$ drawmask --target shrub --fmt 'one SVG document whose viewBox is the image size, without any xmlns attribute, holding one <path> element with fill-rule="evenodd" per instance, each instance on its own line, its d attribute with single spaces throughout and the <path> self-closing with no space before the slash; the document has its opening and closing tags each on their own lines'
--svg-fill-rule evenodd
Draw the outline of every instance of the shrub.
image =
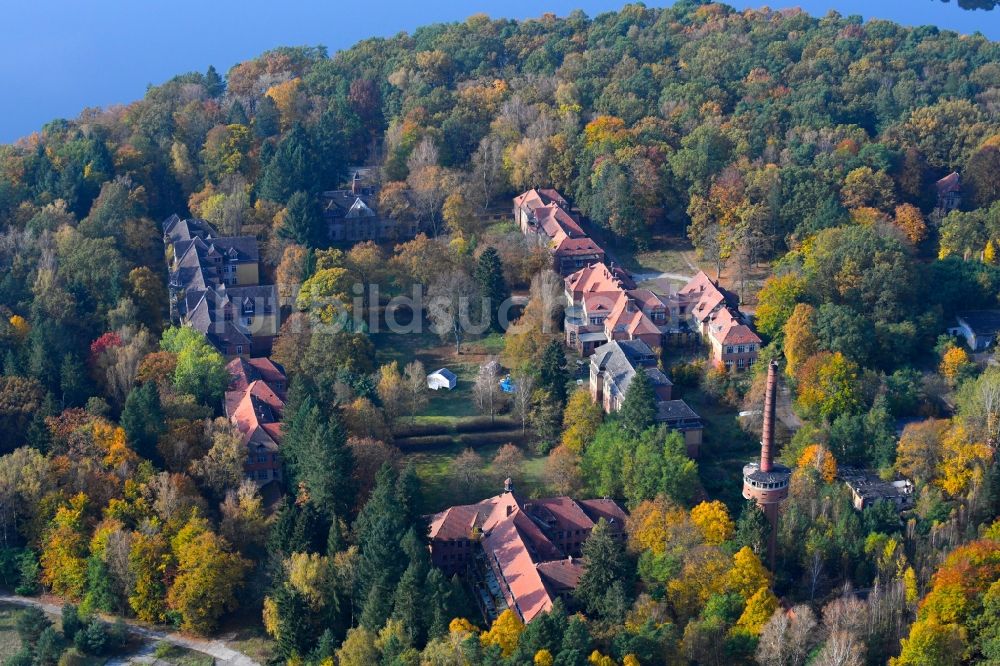
<svg viewBox="0 0 1000 666">
<path fill-rule="evenodd" d="M 18 613 L 15 621 L 16 630 L 23 645 L 34 647 L 43 631 L 53 625 L 42 610 L 36 607 L 30 607 L 23 610 Z"/>
<path fill-rule="evenodd" d="M 72 642 L 80 630 L 84 628 L 85 622 L 80 616 L 78 609 L 75 605 L 67 603 L 62 607 L 62 629 L 66 640 Z"/>
<path fill-rule="evenodd" d="M 105 653 L 109 647 L 109 633 L 106 625 L 98 619 L 94 618 L 83 628 L 78 631 L 75 637 L 74 642 L 76 648 L 83 653 L 97 656 Z"/>
</svg>

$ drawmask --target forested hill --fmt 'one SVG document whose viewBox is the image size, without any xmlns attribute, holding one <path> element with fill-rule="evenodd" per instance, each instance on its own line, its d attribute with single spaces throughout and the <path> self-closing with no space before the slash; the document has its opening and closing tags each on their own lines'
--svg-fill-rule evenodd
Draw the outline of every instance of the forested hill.
<svg viewBox="0 0 1000 666">
<path fill-rule="evenodd" d="M 591 19 L 582 13 L 517 22 L 480 16 L 359 44 L 332 57 L 322 48 L 280 48 L 221 73 L 188 73 L 149 90 L 142 101 L 53 122 L 0 154 L 0 584 L 31 593 L 44 589 L 96 609 L 211 633 L 240 606 L 253 626 L 262 617 L 280 658 L 299 663 L 386 664 L 437 663 L 571 665 L 621 663 L 748 663 L 760 642 L 762 664 L 849 663 L 944 664 L 1000 656 L 1000 522 L 1000 470 L 994 460 L 1000 433 L 1000 370 L 980 368 L 946 331 L 956 310 L 996 308 L 1000 284 L 1000 44 L 975 36 L 791 10 L 745 11 L 689 0 L 661 10 L 632 5 Z M 401 421 L 404 390 L 412 420 L 426 389 L 425 370 L 411 358 L 415 337 L 388 343 L 360 329 L 329 331 L 326 299 L 348 301 L 347 281 L 374 282 L 374 275 L 428 292 L 506 294 L 532 284 L 522 319 L 502 336 L 503 364 L 537 380 L 520 413 L 538 437 L 553 487 L 628 499 L 629 556 L 603 527 L 583 548 L 588 567 L 573 598 L 587 613 L 570 619 L 561 603 L 525 630 L 510 611 L 483 635 L 469 623 L 464 587 L 428 563 L 420 476 L 387 441 L 386 413 Z M 653 428 L 648 381 L 607 421 L 585 391 L 567 396 L 566 354 L 546 294 L 563 291 L 545 252 L 510 225 L 511 195 L 534 186 L 554 186 L 581 210 L 612 258 L 687 235 L 701 259 L 738 281 L 763 279 L 753 321 L 765 342 L 753 370 L 735 374 L 680 353 L 664 364 L 679 391 L 697 392 L 706 420 L 705 479 L 736 491 L 744 452 L 711 458 L 738 437 L 733 412 L 759 410 L 764 362 L 784 356 L 783 374 L 803 425 L 782 450 L 783 464 L 796 467 L 782 512 L 775 571 L 760 564 L 762 516 L 749 504 L 736 524 L 720 500 L 693 504 L 698 467 L 683 454 L 681 438 Z M 206 219 L 224 236 L 257 235 L 264 284 L 303 288 L 273 347 L 290 380 L 281 453 L 291 498 L 271 518 L 245 473 L 246 442 L 220 414 L 230 375 L 221 356 L 193 327 L 166 327 L 167 297 L 162 221 L 173 213 Z M 378 213 L 429 233 L 390 249 L 366 242 L 346 252 L 330 248 L 319 194 L 342 186 L 355 165 L 379 166 Z M 903 519 L 887 501 L 856 513 L 834 463 L 913 479 L 915 506 Z M 54 664 L 55 628 L 39 629 L 14 664 Z M 960 181 L 961 203 L 945 211 L 939 180 Z M 780 614 L 772 586 L 798 610 Z M 493 354 L 501 335 L 478 341 Z"/>
<path fill-rule="evenodd" d="M 781 244 L 790 235 L 829 225 L 847 173 L 868 166 L 887 197 L 926 206 L 929 181 L 960 168 L 973 184 L 992 175 L 976 161 L 982 143 L 999 131 L 1000 46 L 983 38 L 839 17 L 814 18 L 795 10 L 738 12 L 724 5 L 683 2 L 663 11 L 634 5 L 591 19 L 581 13 L 519 22 L 475 16 L 462 23 L 432 25 L 389 39 L 369 39 L 329 58 L 323 48 L 280 48 L 234 67 L 224 80 L 214 72 L 180 75 L 129 106 L 86 111 L 75 121 L 54 121 L 17 145 L 0 148 L 0 217 L 9 228 L 24 228 L 43 206 L 65 200 L 67 214 L 84 219 L 104 183 L 121 175 L 142 191 L 129 215 L 157 219 L 186 210 L 220 221 L 241 218 L 265 235 L 276 211 L 295 190 L 317 190 L 338 185 L 345 165 L 363 163 L 384 150 L 389 182 L 406 180 L 408 158 L 426 136 L 439 151 L 440 179 L 452 174 L 474 180 L 473 196 L 490 198 L 545 182 L 569 194 L 586 213 L 625 238 L 645 238 L 668 220 L 680 223 L 695 197 L 706 197 L 718 176 L 732 167 L 742 179 L 740 196 L 767 207 L 763 228 Z"/>
</svg>

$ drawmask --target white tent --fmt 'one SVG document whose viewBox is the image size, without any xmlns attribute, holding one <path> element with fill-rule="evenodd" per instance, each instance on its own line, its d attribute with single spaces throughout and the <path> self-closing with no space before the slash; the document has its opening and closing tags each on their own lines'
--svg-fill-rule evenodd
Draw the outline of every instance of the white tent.
<svg viewBox="0 0 1000 666">
<path fill-rule="evenodd" d="M 457 379 L 456 375 L 446 368 L 442 368 L 427 375 L 427 385 L 430 390 L 437 390 L 443 388 L 450 390 L 454 388 L 457 383 Z"/>
</svg>

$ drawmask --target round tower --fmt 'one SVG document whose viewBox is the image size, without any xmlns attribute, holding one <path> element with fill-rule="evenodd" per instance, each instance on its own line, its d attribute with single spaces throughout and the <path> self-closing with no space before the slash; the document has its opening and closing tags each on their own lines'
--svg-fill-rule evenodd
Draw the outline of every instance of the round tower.
<svg viewBox="0 0 1000 666">
<path fill-rule="evenodd" d="M 774 433 L 776 413 L 776 399 L 778 362 L 772 360 L 768 368 L 763 417 L 760 461 L 747 464 L 743 469 L 743 498 L 754 500 L 762 510 L 770 526 L 768 545 L 768 556 L 771 568 L 774 569 L 778 512 L 778 505 L 787 497 L 791 470 L 783 465 L 774 462 Z"/>
</svg>

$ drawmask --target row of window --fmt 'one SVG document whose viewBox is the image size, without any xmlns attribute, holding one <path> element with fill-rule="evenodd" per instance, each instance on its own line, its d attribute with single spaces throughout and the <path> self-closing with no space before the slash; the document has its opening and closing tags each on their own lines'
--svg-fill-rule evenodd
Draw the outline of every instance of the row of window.
<svg viewBox="0 0 1000 666">
<path fill-rule="evenodd" d="M 250 454 L 247 460 L 247 464 L 251 465 L 256 464 L 264 464 L 270 462 L 278 462 L 278 455 L 275 453 L 267 454 L 269 453 L 258 453 L 256 454 Z"/>
<path fill-rule="evenodd" d="M 757 345 L 754 343 L 744 345 L 729 345 L 725 347 L 725 353 L 729 354 L 738 353 L 736 354 L 751 353 L 757 351 Z"/>
<path fill-rule="evenodd" d="M 751 367 L 755 363 L 755 359 L 751 358 L 749 359 L 739 358 L 737 360 L 736 367 L 741 370 L 745 368 Z M 732 369 L 733 365 L 734 365 L 732 360 L 726 360 L 725 363 L 727 369 Z"/>
<path fill-rule="evenodd" d="M 260 481 L 265 481 L 273 479 L 277 480 L 281 477 L 276 470 L 263 469 L 249 472 L 246 475 L 248 479 Z"/>
</svg>

